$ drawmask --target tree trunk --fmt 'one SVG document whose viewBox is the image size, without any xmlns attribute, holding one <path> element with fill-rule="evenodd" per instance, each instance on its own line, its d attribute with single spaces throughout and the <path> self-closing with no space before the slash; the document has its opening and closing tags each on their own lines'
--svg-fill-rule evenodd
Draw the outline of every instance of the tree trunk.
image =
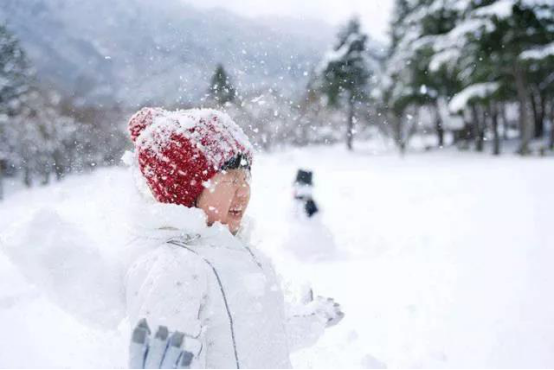
<svg viewBox="0 0 554 370">
<path fill-rule="evenodd" d="M 538 111 L 536 99 L 535 94 L 532 90 L 529 94 L 529 100 L 533 117 L 532 117 L 534 122 L 535 134 L 535 138 L 537 134 L 538 116 Z"/>
<path fill-rule="evenodd" d="M 0 201 L 3 200 L 4 196 L 4 162 L 1 158 L 0 160 Z"/>
<path fill-rule="evenodd" d="M 353 150 L 353 146 L 354 126 L 354 99 L 352 95 L 351 95 L 348 100 L 348 112 L 347 125 L 346 142 L 348 150 L 351 151 Z"/>
<path fill-rule="evenodd" d="M 474 141 L 477 135 L 478 117 L 478 115 L 475 106 L 472 105 L 470 108 L 472 125 L 472 138 Z"/>
<path fill-rule="evenodd" d="M 508 134 L 509 127 L 509 123 L 506 112 L 506 106 L 504 103 L 500 109 L 500 114 L 502 118 L 503 126 L 503 140 L 507 140 L 509 139 Z"/>
<path fill-rule="evenodd" d="M 459 132 L 460 137 L 459 137 L 462 142 L 459 146 L 461 150 L 469 150 L 470 146 L 470 143 L 474 136 L 475 130 L 475 122 L 473 122 L 472 111 L 468 112 L 466 108 L 463 113 L 464 126 L 460 133 Z"/>
<path fill-rule="evenodd" d="M 497 106 L 493 103 L 491 103 L 490 111 L 491 123 L 493 135 L 493 155 L 499 155 L 500 153 L 500 139 L 498 117 L 498 110 Z"/>
<path fill-rule="evenodd" d="M 554 101 L 551 101 L 550 106 L 550 139 L 549 146 L 550 150 L 554 150 Z"/>
<path fill-rule="evenodd" d="M 519 154 L 526 155 L 530 153 L 529 145 L 533 136 L 533 128 L 528 115 L 528 100 L 527 86 L 524 72 L 518 64 L 514 68 L 514 72 L 516 87 L 520 110 L 520 145 L 518 151 Z"/>
<path fill-rule="evenodd" d="M 438 146 L 441 148 L 445 147 L 444 146 L 444 129 L 441 121 L 439 120 L 436 121 L 436 127 L 435 125 L 438 141 Z"/>
<path fill-rule="evenodd" d="M 478 127 L 477 147 L 477 151 L 479 152 L 483 152 L 484 151 L 485 139 L 485 134 L 487 123 L 487 111 L 485 106 L 484 106 L 480 109 L 481 115 L 481 120 L 478 122 L 480 123 Z"/>
<path fill-rule="evenodd" d="M 401 116 L 396 114 L 394 110 L 390 116 L 390 126 L 392 130 L 392 136 L 394 141 L 398 148 L 401 155 L 402 157 L 405 149 L 405 145 L 402 139 L 402 129 Z"/>
<path fill-rule="evenodd" d="M 47 169 L 44 169 L 43 173 L 43 177 L 41 183 L 42 186 L 48 185 L 50 182 L 50 173 L 52 172 Z"/>
<path fill-rule="evenodd" d="M 540 126 L 540 130 L 541 130 L 540 135 L 541 139 L 544 135 L 545 127 L 546 113 L 547 115 L 546 108 L 546 103 L 547 99 L 543 94 L 539 93 L 539 108 L 540 116 L 539 114 Z"/>
<path fill-rule="evenodd" d="M 60 150 L 56 150 L 53 154 L 54 166 L 55 173 L 57 182 L 58 181 L 60 181 L 63 177 L 65 173 L 65 169 L 62 163 L 62 155 Z"/>
<path fill-rule="evenodd" d="M 436 113 L 435 122 L 435 129 L 437 134 L 438 144 L 439 148 L 442 148 L 444 145 L 444 128 L 440 113 L 438 102 L 439 101 L 435 101 L 435 109 Z"/>
<path fill-rule="evenodd" d="M 24 169 L 24 183 L 26 187 L 30 188 L 32 185 L 32 178 L 30 168 L 27 166 L 25 166 Z"/>
<path fill-rule="evenodd" d="M 58 167 L 57 165 L 55 169 L 56 179 L 57 181 L 61 181 L 65 173 L 65 172 L 64 168 L 60 165 Z"/>
<path fill-rule="evenodd" d="M 473 127 L 474 129 L 475 147 L 476 151 L 482 152 L 484 148 L 484 132 L 483 128 L 484 124 L 481 120 L 479 116 L 477 107 L 474 104 L 471 108 L 472 114 L 472 118 L 474 123 Z"/>
<path fill-rule="evenodd" d="M 550 138 L 549 149 L 552 151 L 554 151 L 554 128 L 552 129 L 551 130 L 550 134 Z"/>
<path fill-rule="evenodd" d="M 538 139 L 543 137 L 544 133 L 544 100 L 541 95 L 539 91 L 532 91 L 530 94 L 530 99 L 533 114 L 534 124 L 534 138 Z"/>
</svg>

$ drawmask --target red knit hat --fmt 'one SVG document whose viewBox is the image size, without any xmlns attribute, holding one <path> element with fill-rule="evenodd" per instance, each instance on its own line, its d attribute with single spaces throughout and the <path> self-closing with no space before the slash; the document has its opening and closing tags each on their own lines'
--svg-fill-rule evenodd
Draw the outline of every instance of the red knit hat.
<svg viewBox="0 0 554 370">
<path fill-rule="evenodd" d="M 193 206 L 197 198 L 203 191 L 205 182 L 212 178 L 229 161 L 241 157 L 251 164 L 253 151 L 250 142 L 244 133 L 228 115 L 219 111 L 207 109 L 194 109 L 171 112 L 158 108 L 143 108 L 132 116 L 128 125 L 131 138 L 134 142 L 140 170 L 154 196 L 159 202 L 179 204 L 189 207 Z"/>
</svg>

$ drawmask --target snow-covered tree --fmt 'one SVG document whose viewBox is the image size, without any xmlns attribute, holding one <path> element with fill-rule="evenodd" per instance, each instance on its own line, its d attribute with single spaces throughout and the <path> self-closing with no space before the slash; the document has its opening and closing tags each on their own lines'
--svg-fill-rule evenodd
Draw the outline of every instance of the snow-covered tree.
<svg viewBox="0 0 554 370">
<path fill-rule="evenodd" d="M 232 85 L 229 77 L 222 64 L 218 64 L 214 73 L 212 77 L 209 91 L 209 95 L 212 100 L 218 105 L 222 106 L 226 104 L 234 101 L 236 93 L 235 89 Z"/>
<path fill-rule="evenodd" d="M 414 132 L 405 118 L 408 110 L 416 111 L 426 106 L 431 106 L 435 112 L 435 128 L 440 146 L 443 142 L 444 125 L 453 121 L 450 113 L 459 113 L 466 118 L 464 131 L 472 134 L 466 137 L 476 138 L 476 149 L 482 150 L 486 134 L 490 130 L 494 141 L 493 152 L 498 153 L 500 148 L 498 126 L 498 116 L 504 116 L 505 107 L 516 101 L 520 108 L 521 153 L 526 153 L 534 131 L 536 138 L 543 135 L 550 83 L 544 83 L 552 73 L 546 63 L 529 58 L 535 51 L 547 49 L 553 39 L 554 3 L 546 0 L 493 0 L 471 1 L 443 0 L 397 0 L 392 25 L 392 43 L 390 55 L 380 88 L 382 100 L 389 113 L 390 126 L 401 146 L 406 141 L 400 133 Z M 449 113 L 447 106 L 454 107 Z"/>
<path fill-rule="evenodd" d="M 550 150 L 554 150 L 554 70 L 552 67 L 554 64 L 554 41 L 546 45 L 529 49 L 520 54 L 520 58 L 530 72 L 529 77 L 533 84 L 532 105 L 535 117 L 535 121 L 544 124 L 544 120 L 548 120 L 550 124 L 550 136 L 548 146 Z M 536 136 L 540 136 L 541 131 L 544 130 L 544 126 L 538 126 L 535 132 Z M 554 40 L 554 30 L 551 39 Z"/>
<path fill-rule="evenodd" d="M 270 150 L 274 147 L 279 145 L 296 144 L 297 134 L 295 131 L 298 126 L 297 121 L 297 111 L 294 102 L 278 91 L 271 88 L 266 91 L 264 90 L 253 91 L 244 94 L 237 98 L 234 104 L 227 104 L 224 108 L 236 121 L 243 129 L 252 140 L 255 146 L 264 150 Z"/>
<path fill-rule="evenodd" d="M 3 114 L 12 115 L 16 113 L 21 104 L 20 99 L 29 89 L 32 73 L 25 53 L 16 37 L 9 31 L 5 25 L 0 24 L 0 112 Z"/>
<path fill-rule="evenodd" d="M 534 123 L 529 111 L 535 103 L 531 78 L 532 72 L 520 57 L 525 51 L 547 45 L 552 39 L 552 28 L 554 3 L 546 0 L 488 0 L 476 2 L 460 2 L 459 8 L 463 15 L 452 30 L 439 39 L 435 48 L 438 53 L 434 60 L 435 65 L 455 65 L 459 70 L 459 78 L 462 83 L 464 91 L 478 91 L 478 89 L 467 89 L 474 84 L 497 83 L 496 100 L 515 96 L 520 110 L 520 133 L 521 139 L 519 153 L 526 154 L 529 150 L 529 145 L 537 126 L 541 127 L 543 119 Z"/>
<path fill-rule="evenodd" d="M 9 162 L 19 171 L 23 172 L 23 180 L 26 186 L 32 186 L 37 177 L 42 185 L 49 183 L 52 173 L 56 173 L 57 177 L 61 179 L 63 166 L 62 155 L 65 151 L 64 144 L 69 132 L 73 129 L 68 126 L 74 123 L 60 115 L 53 100 L 58 99 L 57 94 L 49 94 L 33 89 L 27 93 L 22 101 L 20 113 L 12 118 L 9 127 L 10 136 L 14 139 L 14 144 L 8 157 Z"/>
<path fill-rule="evenodd" d="M 328 99 L 318 88 L 318 80 L 319 76 L 312 72 L 304 94 L 298 103 L 297 108 L 298 117 L 295 132 L 295 144 L 299 145 L 316 144 L 327 144 L 339 142 L 344 140 L 344 113 L 328 104 Z M 355 120 L 364 113 L 362 109 L 357 110 Z"/>
<path fill-rule="evenodd" d="M 412 74 L 412 99 L 419 104 L 430 108 L 434 113 L 433 124 L 437 137 L 437 143 L 440 148 L 444 145 L 444 138 L 445 128 L 452 120 L 446 109 L 447 100 L 459 89 L 460 85 L 455 68 L 441 68 L 435 69 L 431 68 L 431 62 L 435 55 L 434 47 L 438 39 L 453 29 L 460 14 L 453 1 L 445 0 L 432 1 L 422 0 L 417 12 L 413 18 L 419 22 L 419 38 L 415 44 L 413 56 L 409 68 Z"/>
<path fill-rule="evenodd" d="M 15 144 L 12 132 L 8 127 L 14 118 L 20 113 L 22 101 L 29 90 L 32 73 L 25 54 L 18 41 L 5 25 L 0 24 L 0 200 L 3 195 L 3 175 L 4 171 L 8 165 L 6 158 L 13 148 Z"/>
<path fill-rule="evenodd" d="M 347 120 L 346 141 L 348 149 L 352 151 L 354 134 L 355 110 L 356 104 L 367 98 L 367 84 L 371 73 L 366 46 L 367 36 L 362 32 L 360 22 L 354 17 L 341 31 L 338 36 L 338 41 L 331 51 L 326 54 L 316 71 L 319 77 L 319 88 L 326 98 L 329 105 L 337 107 L 346 102 L 347 107 Z"/>
<path fill-rule="evenodd" d="M 533 45 L 519 55 L 519 59 L 528 72 L 527 77 L 531 86 L 530 100 L 535 124 L 535 138 L 541 138 L 545 131 L 545 122 L 550 121 L 550 135 L 549 146 L 551 150 L 554 150 L 554 70 L 552 67 L 554 64 L 554 4 L 547 5 L 543 4 L 536 12 L 543 24 L 540 38 L 544 42 L 548 42 L 540 45 Z"/>
<path fill-rule="evenodd" d="M 421 38 L 422 33 L 420 21 L 423 13 L 418 11 L 421 5 L 417 1 L 397 0 L 394 7 L 391 24 L 392 35 L 392 42 L 385 65 L 384 73 L 380 76 L 379 87 L 379 96 L 382 106 L 383 114 L 387 117 L 383 128 L 386 134 L 390 136 L 403 153 L 408 141 L 415 131 L 417 122 L 414 118 L 415 110 L 414 106 L 420 103 L 420 99 L 417 99 L 418 90 L 415 86 L 414 77 L 414 72 L 411 66 L 414 62 L 418 45 L 417 41 Z"/>
</svg>

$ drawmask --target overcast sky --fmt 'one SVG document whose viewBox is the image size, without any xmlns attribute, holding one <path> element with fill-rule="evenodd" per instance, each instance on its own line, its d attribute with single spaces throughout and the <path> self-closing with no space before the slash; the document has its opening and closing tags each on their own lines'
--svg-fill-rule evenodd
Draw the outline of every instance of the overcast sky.
<svg viewBox="0 0 554 370">
<path fill-rule="evenodd" d="M 388 25 L 394 0 L 182 0 L 199 8 L 206 8 L 221 7 L 243 16 L 254 17 L 262 15 L 276 15 L 300 18 L 311 18 L 323 20 L 333 25 L 339 25 L 354 14 L 358 14 L 366 31 L 373 37 L 381 41 L 386 41 L 388 37 Z"/>
</svg>

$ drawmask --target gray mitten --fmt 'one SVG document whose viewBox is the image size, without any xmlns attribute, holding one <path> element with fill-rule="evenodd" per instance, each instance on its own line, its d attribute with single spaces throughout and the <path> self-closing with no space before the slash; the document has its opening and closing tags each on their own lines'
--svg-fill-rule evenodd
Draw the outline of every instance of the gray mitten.
<svg viewBox="0 0 554 370">
<path fill-rule="evenodd" d="M 157 331 L 153 338 L 151 338 L 151 332 L 146 319 L 141 319 L 135 328 L 132 335 L 129 353 L 129 368 L 134 369 L 185 369 L 190 368 L 197 352 L 187 347 L 197 348 L 196 339 L 188 337 L 177 331 L 170 334 L 168 328 L 164 326 L 159 326 Z M 188 341 L 192 343 L 185 343 Z"/>
</svg>

